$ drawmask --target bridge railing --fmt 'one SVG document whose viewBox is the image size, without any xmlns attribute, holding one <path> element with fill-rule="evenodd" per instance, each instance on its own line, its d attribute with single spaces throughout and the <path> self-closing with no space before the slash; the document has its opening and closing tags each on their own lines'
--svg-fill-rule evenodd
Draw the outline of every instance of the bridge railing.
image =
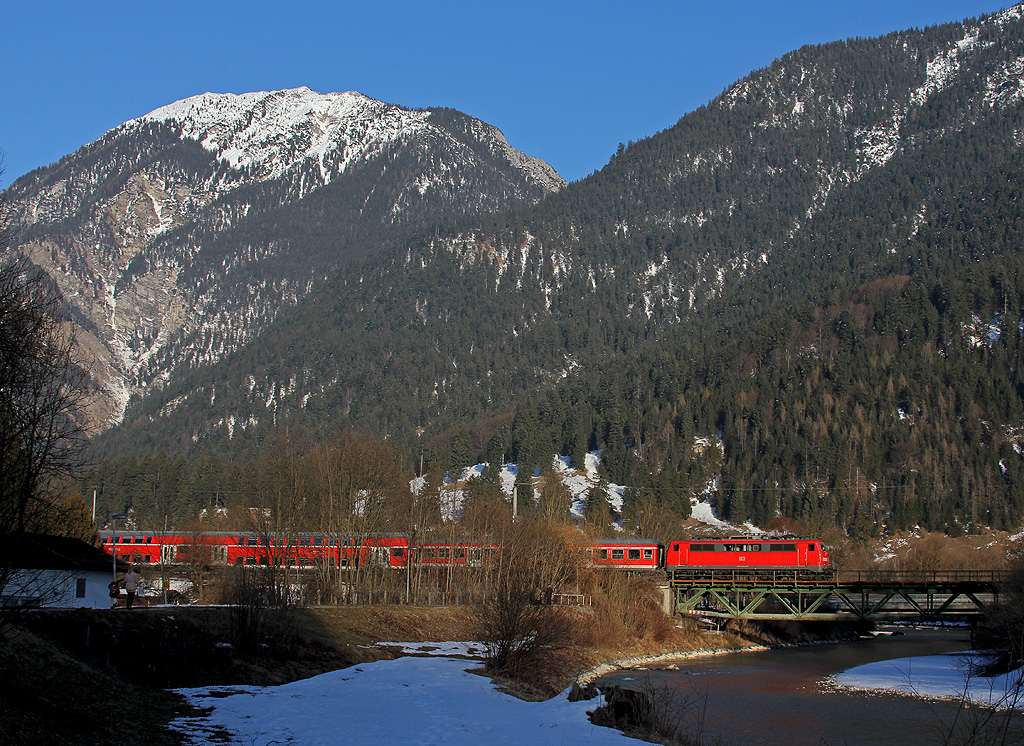
<svg viewBox="0 0 1024 746">
<path fill-rule="evenodd" d="M 984 583 L 999 585 L 1007 579 L 1008 573 L 1004 571 L 992 570 L 975 570 L 931 570 L 927 571 L 907 570 L 890 571 L 870 570 L 849 570 L 835 572 L 837 582 L 846 583 L 888 582 L 906 584 Z"/>
<path fill-rule="evenodd" d="M 927 585 L 967 583 L 976 584 L 1001 585 L 1009 576 L 1005 571 L 983 570 L 945 570 L 923 571 L 865 570 L 828 570 L 824 571 L 735 569 L 737 570 L 673 570 L 670 578 L 674 584 L 723 585 L 748 584 L 762 586 L 847 586 L 859 584 Z"/>
</svg>

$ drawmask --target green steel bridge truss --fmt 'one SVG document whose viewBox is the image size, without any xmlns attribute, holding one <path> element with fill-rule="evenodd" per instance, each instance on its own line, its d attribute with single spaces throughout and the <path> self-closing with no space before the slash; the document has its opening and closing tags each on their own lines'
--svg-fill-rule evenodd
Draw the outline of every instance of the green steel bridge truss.
<svg viewBox="0 0 1024 746">
<path fill-rule="evenodd" d="M 1003 573 L 986 571 L 884 572 L 790 571 L 674 570 L 669 575 L 676 614 L 758 620 L 909 620 L 967 620 L 980 617 L 988 607 L 998 602 Z"/>
</svg>

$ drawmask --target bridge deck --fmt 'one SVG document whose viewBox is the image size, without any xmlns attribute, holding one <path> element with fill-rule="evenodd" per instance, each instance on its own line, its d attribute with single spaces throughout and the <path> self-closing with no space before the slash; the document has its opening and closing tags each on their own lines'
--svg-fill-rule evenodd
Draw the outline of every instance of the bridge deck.
<svg viewBox="0 0 1024 746">
<path fill-rule="evenodd" d="M 670 575 L 677 613 L 750 619 L 803 620 L 963 619 L 980 616 L 990 606 L 998 601 L 1000 585 L 1006 574 L 994 571 L 929 571 L 925 572 L 869 571 L 818 572 L 799 570 L 754 571 L 744 570 L 677 571 Z"/>
</svg>

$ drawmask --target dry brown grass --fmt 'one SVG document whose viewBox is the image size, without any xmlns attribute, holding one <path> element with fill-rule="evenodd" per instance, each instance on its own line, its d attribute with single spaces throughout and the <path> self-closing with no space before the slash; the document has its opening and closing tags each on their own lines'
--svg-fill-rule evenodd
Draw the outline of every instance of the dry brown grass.
<svg viewBox="0 0 1024 746">
<path fill-rule="evenodd" d="M 595 572 L 588 590 L 593 599 L 593 622 L 588 644 L 597 651 L 661 650 L 669 646 L 685 644 L 699 637 L 696 626 L 688 620 L 679 620 L 665 614 L 661 607 L 661 591 L 649 578 L 632 577 L 612 572 Z"/>
<path fill-rule="evenodd" d="M 854 566 L 849 569 L 868 569 L 874 564 L 871 558 L 874 554 L 895 554 L 886 558 L 881 565 L 882 569 L 921 571 L 954 570 L 1005 570 L 1012 557 L 1020 553 L 1021 547 L 1010 541 L 1007 534 L 996 532 L 983 535 L 967 535 L 959 537 L 951 537 L 938 533 L 905 534 L 885 539 L 875 540 L 860 550 L 868 557 L 861 560 L 863 566 Z"/>
</svg>

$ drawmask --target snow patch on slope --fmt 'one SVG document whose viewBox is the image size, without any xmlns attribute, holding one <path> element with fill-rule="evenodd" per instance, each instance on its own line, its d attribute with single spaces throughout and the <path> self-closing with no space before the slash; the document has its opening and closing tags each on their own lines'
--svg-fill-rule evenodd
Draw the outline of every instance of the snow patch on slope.
<svg viewBox="0 0 1024 746">
<path fill-rule="evenodd" d="M 320 94 L 303 87 L 284 91 L 246 93 L 241 95 L 208 93 L 176 102 L 147 114 L 135 122 L 167 122 L 180 126 L 182 137 L 198 141 L 207 150 L 237 170 L 251 169 L 262 179 L 279 177 L 298 164 L 311 160 L 317 164 L 324 183 L 354 163 L 370 157 L 401 136 L 425 128 L 430 114 L 425 111 L 410 111 L 376 101 L 356 92 Z"/>
</svg>

